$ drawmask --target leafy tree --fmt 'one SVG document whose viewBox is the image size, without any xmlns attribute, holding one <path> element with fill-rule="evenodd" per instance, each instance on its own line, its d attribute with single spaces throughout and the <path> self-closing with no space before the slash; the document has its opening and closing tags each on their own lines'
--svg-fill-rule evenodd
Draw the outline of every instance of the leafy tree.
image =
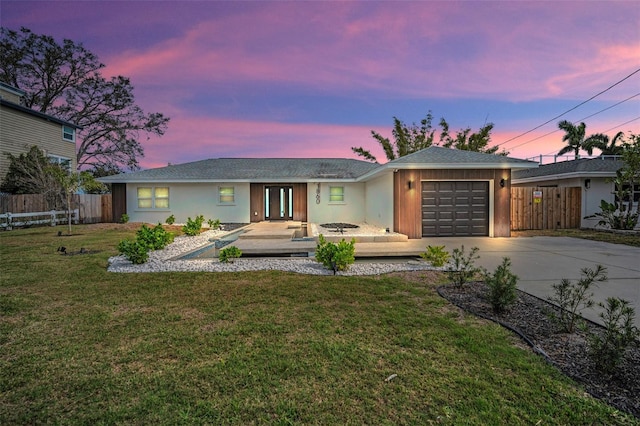
<svg viewBox="0 0 640 426">
<path fill-rule="evenodd" d="M 591 156 L 594 148 L 601 151 L 601 156 L 608 155 L 621 155 L 624 149 L 622 145 L 617 145 L 617 141 L 624 139 L 624 132 L 621 131 L 616 134 L 610 142 L 609 136 L 601 133 L 595 134 L 588 137 L 584 140 L 583 149 Z"/>
<path fill-rule="evenodd" d="M 63 200 L 62 193 L 62 189 L 52 170 L 57 169 L 62 172 L 61 166 L 57 164 L 52 164 L 49 160 L 37 146 L 32 146 L 28 152 L 15 156 L 11 154 L 6 154 L 10 162 L 8 171 L 0 187 L 0 191 L 12 194 L 44 194 L 50 207 L 55 209 L 62 204 Z"/>
<path fill-rule="evenodd" d="M 557 155 L 563 155 L 572 152 L 574 152 L 576 160 L 579 158 L 579 151 L 584 148 L 586 130 L 586 126 L 584 122 L 581 123 L 577 126 L 567 120 L 563 120 L 558 123 L 558 127 L 565 132 L 562 140 L 568 144 L 560 150 Z"/>
<path fill-rule="evenodd" d="M 469 151 L 481 152 L 491 154 L 497 153 L 500 147 L 496 146 L 488 148 L 490 142 L 491 134 L 494 124 L 492 123 L 487 123 L 476 132 L 472 133 L 469 127 L 459 131 L 452 137 L 449 132 L 449 124 L 442 117 L 440 124 L 442 131 L 440 137 L 440 141 L 443 147 Z M 499 155 L 508 155 L 508 152 L 503 150 Z"/>
<path fill-rule="evenodd" d="M 371 132 L 372 136 L 382 147 L 385 153 L 387 160 L 391 161 L 406 155 L 419 151 L 432 145 L 434 138 L 435 130 L 432 126 L 433 117 L 430 111 L 423 120 L 420 121 L 420 125 L 413 124 L 409 126 L 396 117 L 393 117 L 394 125 L 392 132 L 394 141 L 384 137 L 373 130 Z M 352 151 L 368 160 L 375 162 L 377 161 L 376 157 L 371 154 L 371 152 L 361 147 L 352 147 Z"/>
<path fill-rule="evenodd" d="M 77 157 L 78 168 L 94 167 L 120 170 L 127 169 L 139 169 L 138 159 L 145 154 L 139 140 L 141 134 L 162 136 L 166 130 L 169 119 L 160 113 L 147 114 L 136 104 L 130 80 L 122 75 L 106 79 L 99 73 L 104 66 L 95 55 L 79 43 L 66 39 L 60 44 L 53 37 L 35 34 L 25 27 L 18 31 L 0 28 L 0 79 L 27 92 L 23 100 L 25 106 L 77 124 L 83 128 L 77 135 L 78 144 Z"/>
<path fill-rule="evenodd" d="M 85 171 L 77 172 L 68 171 L 59 167 L 57 168 L 51 168 L 47 170 L 56 180 L 59 184 L 66 198 L 67 217 L 68 227 L 68 233 L 71 234 L 71 219 L 72 201 L 73 195 L 81 189 L 90 189 L 98 187 L 102 184 L 96 181 L 90 173 Z"/>
</svg>

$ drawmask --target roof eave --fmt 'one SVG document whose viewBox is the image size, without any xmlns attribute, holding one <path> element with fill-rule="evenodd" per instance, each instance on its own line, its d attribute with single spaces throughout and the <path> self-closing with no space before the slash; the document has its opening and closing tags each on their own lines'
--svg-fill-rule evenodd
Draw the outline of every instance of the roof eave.
<svg viewBox="0 0 640 426">
<path fill-rule="evenodd" d="M 561 180 L 579 178 L 608 178 L 615 177 L 616 173 L 608 171 L 609 172 L 597 171 L 590 172 L 586 171 L 582 171 L 578 172 L 566 173 L 547 175 L 542 175 L 523 178 L 512 178 L 512 184 L 526 183 L 555 180 Z"/>
</svg>

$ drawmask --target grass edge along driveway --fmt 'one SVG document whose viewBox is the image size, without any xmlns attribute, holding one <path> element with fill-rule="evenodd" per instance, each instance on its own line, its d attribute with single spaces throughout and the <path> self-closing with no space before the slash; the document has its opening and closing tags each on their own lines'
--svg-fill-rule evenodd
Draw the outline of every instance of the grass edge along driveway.
<svg viewBox="0 0 640 426">
<path fill-rule="evenodd" d="M 0 418 L 7 424 L 47 423 L 158 424 L 461 424 L 638 424 L 636 420 L 588 396 L 581 388 L 531 352 L 504 329 L 460 312 L 437 295 L 435 287 L 442 277 L 429 272 L 371 277 L 306 276 L 280 272 L 115 274 L 106 272 L 107 258 L 115 253 L 118 240 L 134 236 L 131 230 L 115 225 L 98 230 L 85 226 L 74 227 L 73 236 L 58 237 L 55 228 L 37 228 L 0 233 Z M 65 257 L 55 251 L 63 242 L 69 253 L 83 248 L 90 253 Z"/>
</svg>

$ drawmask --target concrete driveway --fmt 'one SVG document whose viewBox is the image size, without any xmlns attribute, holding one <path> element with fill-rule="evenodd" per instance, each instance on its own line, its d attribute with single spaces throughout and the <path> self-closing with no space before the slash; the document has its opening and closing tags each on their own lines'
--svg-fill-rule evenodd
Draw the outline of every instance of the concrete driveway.
<svg viewBox="0 0 640 426">
<path fill-rule="evenodd" d="M 480 247 L 478 264 L 492 271 L 501 263 L 503 257 L 510 257 L 513 272 L 520 277 L 518 285 L 519 289 L 544 299 L 552 294 L 552 284 L 559 283 L 562 278 L 574 280 L 581 279 L 581 269 L 586 267 L 594 269 L 599 263 L 607 268 L 608 281 L 597 284 L 593 289 L 595 302 L 603 302 L 609 297 L 618 297 L 630 301 L 636 312 L 635 324 L 640 327 L 640 248 L 622 245 L 564 237 L 475 238 L 426 238 L 421 240 L 423 248 L 429 245 L 445 245 L 449 251 L 464 245 L 465 251 L 475 246 Z M 584 317 L 601 323 L 598 313 L 602 310 L 594 308 L 583 311 Z"/>
</svg>

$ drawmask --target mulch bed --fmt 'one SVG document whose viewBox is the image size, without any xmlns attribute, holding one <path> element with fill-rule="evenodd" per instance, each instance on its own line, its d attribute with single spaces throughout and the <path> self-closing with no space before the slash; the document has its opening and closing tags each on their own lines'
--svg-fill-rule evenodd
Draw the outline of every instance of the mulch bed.
<svg viewBox="0 0 640 426">
<path fill-rule="evenodd" d="M 558 326 L 549 317 L 548 312 L 559 309 L 550 303 L 520 291 L 516 302 L 506 313 L 496 315 L 486 297 L 488 290 L 484 283 L 477 282 L 458 287 L 448 285 L 437 288 L 440 295 L 466 311 L 499 323 L 521 335 L 536 351 L 564 373 L 582 384 L 587 392 L 616 408 L 640 418 L 640 347 L 636 346 L 628 349 L 623 360 L 613 374 L 603 374 L 588 355 L 587 333 L 600 333 L 604 329 L 600 325 L 586 321 L 586 331 L 579 330 L 572 334 L 558 332 Z"/>
</svg>

